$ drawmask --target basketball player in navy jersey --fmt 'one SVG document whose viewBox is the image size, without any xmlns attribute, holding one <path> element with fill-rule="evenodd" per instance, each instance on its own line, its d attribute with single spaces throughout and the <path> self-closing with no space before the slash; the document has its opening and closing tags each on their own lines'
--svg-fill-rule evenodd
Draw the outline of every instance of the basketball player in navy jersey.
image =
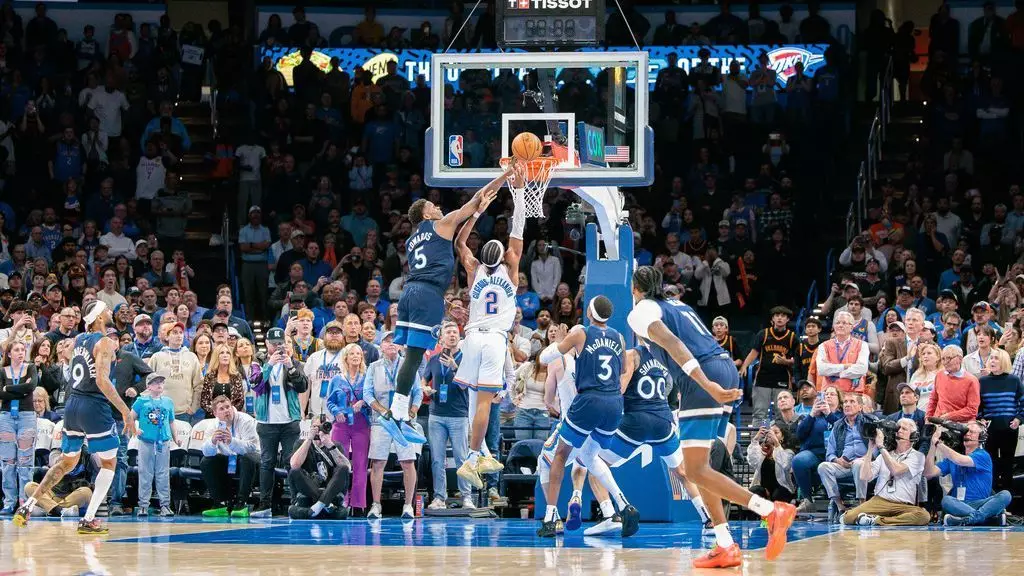
<svg viewBox="0 0 1024 576">
<path fill-rule="evenodd" d="M 639 513 L 624 497 L 609 469 L 597 455 L 599 451 L 610 446 L 612 437 L 622 418 L 623 400 L 620 387 L 625 346 L 623 337 L 614 329 L 606 326 L 613 313 L 613 304 L 606 296 L 596 296 L 588 305 L 587 314 L 591 323 L 588 327 L 576 326 L 566 335 L 564 325 L 559 330 L 558 343 L 551 345 L 541 353 L 539 361 L 546 366 L 574 349 L 576 353 L 576 387 L 578 392 L 561 424 L 558 445 L 551 463 L 545 495 L 547 504 L 542 526 L 538 531 L 538 537 L 553 537 L 560 533 L 563 526 L 558 519 L 557 503 L 567 461 L 572 454 L 594 476 L 613 498 L 620 511 L 623 537 L 628 537 L 639 529 Z"/>
<path fill-rule="evenodd" d="M 75 337 L 73 355 L 71 361 L 71 392 L 65 410 L 61 460 L 49 470 L 34 492 L 16 512 L 13 520 L 16 526 L 25 526 L 39 495 L 47 494 L 66 474 L 73 470 L 79 461 L 83 445 L 88 438 L 89 452 L 99 456 L 101 467 L 96 476 L 94 491 L 85 515 L 78 526 L 78 534 L 107 534 L 109 529 L 96 518 L 96 512 L 106 497 L 113 480 L 119 442 L 112 415 L 111 405 L 120 412 L 124 426 L 123 433 L 127 438 L 135 434 L 135 419 L 109 379 L 117 348 L 117 341 L 106 337 L 106 326 L 112 322 L 112 313 L 102 301 L 95 301 L 86 307 L 83 317 L 88 331 Z"/>
<path fill-rule="evenodd" d="M 660 351 L 654 349 L 641 338 L 638 347 L 626 352 L 623 374 L 623 388 L 624 409 L 623 418 L 607 450 L 602 451 L 600 457 L 610 465 L 632 458 L 644 444 L 650 445 L 654 456 L 661 457 L 670 471 L 676 475 L 686 490 L 703 523 L 710 519 L 697 486 L 686 478 L 681 447 L 675 417 L 668 403 L 667 394 L 672 388 L 672 377 L 667 366 L 669 362 Z M 621 524 L 609 501 L 600 503 L 603 520 L 585 531 L 587 536 L 600 535 L 615 531 Z"/>
<path fill-rule="evenodd" d="M 781 553 L 786 543 L 786 532 L 796 516 L 795 507 L 787 503 L 770 501 L 755 495 L 709 466 L 710 449 L 715 438 L 724 436 L 728 421 L 723 405 L 736 401 L 741 397 L 738 374 L 730 356 L 721 347 L 690 306 L 682 302 L 666 299 L 663 292 L 663 276 L 654 266 L 642 266 L 632 274 L 634 307 L 628 317 L 629 325 L 637 335 L 651 342 L 654 350 L 673 361 L 668 364 L 672 378 L 678 381 L 681 398 L 678 424 L 686 474 L 700 489 L 714 525 L 716 545 L 709 553 L 693 562 L 695 568 L 722 568 L 742 565 L 742 554 L 730 535 L 721 499 L 725 499 L 753 510 L 766 520 L 769 533 L 766 558 L 772 561 Z"/>
<path fill-rule="evenodd" d="M 451 285 L 455 271 L 455 261 L 452 242 L 457 227 L 475 213 L 479 214 L 481 200 L 486 197 L 492 200 L 509 176 L 507 170 L 479 190 L 468 203 L 445 215 L 440 207 L 425 199 L 418 199 L 410 207 L 407 213 L 414 231 L 406 241 L 409 271 L 398 306 L 398 319 L 394 342 L 407 348 L 396 379 L 396 389 L 387 413 L 380 418 L 380 424 L 404 448 L 409 442 L 423 444 L 427 439 L 409 424 L 409 395 L 426 350 L 436 346 L 435 327 L 440 325 L 446 310 L 444 291 Z"/>
</svg>

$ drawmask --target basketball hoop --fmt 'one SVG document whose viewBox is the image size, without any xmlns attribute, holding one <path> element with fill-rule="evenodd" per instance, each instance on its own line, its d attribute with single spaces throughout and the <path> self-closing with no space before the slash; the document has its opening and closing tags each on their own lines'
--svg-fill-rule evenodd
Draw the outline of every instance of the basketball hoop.
<svg viewBox="0 0 1024 576">
<path fill-rule="evenodd" d="M 516 167 L 509 176 L 507 184 L 512 193 L 515 204 L 524 208 L 524 217 L 529 218 L 543 218 L 543 199 L 555 169 L 567 163 L 568 151 L 565 147 L 552 142 L 547 142 L 553 156 L 541 156 L 529 161 L 519 161 Z M 503 170 L 507 170 L 514 158 L 508 157 L 502 157 L 499 164 Z M 579 161 L 575 158 L 575 165 L 579 166 Z"/>
</svg>

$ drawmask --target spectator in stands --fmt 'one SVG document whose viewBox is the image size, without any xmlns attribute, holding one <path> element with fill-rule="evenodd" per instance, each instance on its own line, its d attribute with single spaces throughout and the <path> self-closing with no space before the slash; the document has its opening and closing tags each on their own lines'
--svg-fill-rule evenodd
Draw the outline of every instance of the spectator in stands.
<svg viewBox="0 0 1024 576">
<path fill-rule="evenodd" d="M 295 447 L 289 463 L 290 467 L 288 478 L 296 501 L 289 506 L 288 515 L 294 519 L 343 519 L 347 514 L 343 493 L 349 488 L 352 464 L 331 439 L 331 433 L 316 421 L 308 436 Z"/>
<path fill-rule="evenodd" d="M 454 377 L 462 358 L 458 325 L 448 321 L 441 330 L 440 353 L 432 354 L 424 369 L 422 386 L 424 393 L 431 397 L 428 426 L 429 443 L 431 447 L 431 466 L 433 481 L 433 498 L 428 507 L 435 510 L 447 508 L 446 501 L 448 496 L 446 478 L 446 447 L 451 444 L 456 470 L 465 461 L 469 454 L 468 435 L 468 389 L 454 384 Z M 463 508 L 475 508 L 472 498 L 472 488 L 468 481 L 458 476 L 459 491 L 463 496 Z"/>
<path fill-rule="evenodd" d="M 771 325 L 758 333 L 755 337 L 755 343 L 740 369 L 740 373 L 745 374 L 749 366 L 756 360 L 760 360 L 755 376 L 753 420 L 758 421 L 767 417 L 769 406 L 777 401 L 777 396 L 780 391 L 790 389 L 792 382 L 792 370 L 798 350 L 799 337 L 786 326 L 793 313 L 787 308 L 778 305 L 770 311 Z"/>
<path fill-rule="evenodd" d="M 379 423 L 380 415 L 389 412 L 386 405 L 395 389 L 394 377 L 400 362 L 400 346 L 394 344 L 391 335 L 384 337 L 384 356 L 368 367 L 363 392 L 363 400 L 372 410 L 369 454 L 371 469 L 370 479 L 373 502 L 367 515 L 368 519 L 379 519 L 381 515 L 381 496 L 384 468 L 390 452 L 395 451 L 403 473 L 405 499 L 401 515 L 403 519 L 411 519 L 415 516 L 412 505 L 415 493 L 416 477 L 415 463 L 419 455 L 419 445 L 409 444 L 405 447 L 398 445 Z M 420 426 L 416 421 L 416 415 L 421 405 L 423 393 L 419 382 L 415 382 L 411 393 L 410 414 L 412 425 L 422 434 Z"/>
<path fill-rule="evenodd" d="M 1005 489 L 993 495 L 993 464 L 991 456 L 982 446 L 986 439 L 987 431 L 984 425 L 971 420 L 968 424 L 968 430 L 963 439 L 963 453 L 954 450 L 941 441 L 942 427 L 938 426 L 932 436 L 926 461 L 925 474 L 928 478 L 950 475 L 954 490 L 942 498 L 943 524 L 947 526 L 981 525 L 995 518 L 999 525 L 1006 525 L 1005 511 L 1013 497 Z M 941 456 L 942 462 L 936 462 Z"/>
<path fill-rule="evenodd" d="M 846 512 L 846 505 L 841 495 L 839 482 L 852 480 L 855 486 L 856 498 L 860 501 L 865 501 L 867 485 L 870 479 L 864 479 L 861 468 L 867 447 L 860 433 L 860 427 L 863 421 L 864 398 L 861 394 L 853 393 L 843 396 L 843 418 L 836 421 L 831 427 L 831 431 L 826 440 L 826 458 L 818 467 L 818 473 L 830 501 L 829 508 L 829 523 L 838 523 L 841 514 Z"/>
<path fill-rule="evenodd" d="M 792 468 L 796 439 L 787 427 L 774 424 L 768 428 L 762 427 L 748 443 L 746 459 L 753 472 L 751 492 L 774 501 L 790 502 L 795 498 L 796 488 L 794 481 Z"/>
<path fill-rule="evenodd" d="M 1010 39 L 1005 20 L 996 13 L 995 3 L 991 1 L 984 2 L 982 16 L 974 20 L 968 27 L 968 37 L 967 41 L 968 53 L 972 59 L 982 59 L 988 63 L 991 58 L 1001 54 L 1008 50 L 1010 43 Z"/>
<path fill-rule="evenodd" d="M 254 389 L 258 437 L 261 452 L 260 467 L 260 502 L 252 514 L 257 517 L 271 516 L 275 468 L 278 461 L 279 448 L 283 458 L 289 458 L 299 438 L 299 421 L 302 417 L 299 397 L 308 389 L 308 382 L 301 363 L 294 360 L 289 353 L 284 331 L 275 327 L 266 333 L 267 351 L 267 360 L 263 368 L 264 380 Z"/>
<path fill-rule="evenodd" d="M 259 466 L 260 443 L 258 437 L 256 420 L 247 414 L 237 411 L 228 397 L 223 396 L 213 399 L 214 414 L 217 420 L 217 428 L 206 435 L 202 447 L 203 457 L 200 463 L 204 483 L 208 487 L 213 505 L 201 514 L 205 517 L 228 517 L 246 518 L 250 515 L 247 503 Z M 238 490 L 233 499 L 230 493 L 235 475 L 239 478 Z"/>
<path fill-rule="evenodd" d="M 942 369 L 942 348 L 934 343 L 920 343 L 917 350 L 918 366 L 914 371 L 908 383 L 918 397 L 917 407 L 922 410 L 926 409 L 935 388 L 935 378 Z M 900 404 L 902 408 L 904 404 L 903 393 L 900 391 Z M 902 382 L 896 385 L 898 390 L 903 383 Z"/>
<path fill-rule="evenodd" d="M 836 313 L 833 322 L 833 338 L 825 342 L 817 348 L 816 366 L 819 379 L 819 390 L 833 385 L 844 393 L 852 393 L 873 395 L 873 391 L 867 389 L 866 376 L 868 372 L 868 363 L 870 352 L 868 345 L 860 339 L 851 337 L 854 316 L 849 312 L 841 311 Z"/>
<path fill-rule="evenodd" d="M 899 407 L 898 393 L 896 388 L 900 383 L 908 381 L 919 364 L 917 344 L 924 322 L 924 314 L 920 309 L 912 308 L 905 312 L 905 325 L 901 324 L 900 328 L 906 332 L 904 338 L 887 338 L 879 354 L 879 373 L 887 377 L 884 382 L 880 382 L 875 398 L 883 407 L 883 411 L 887 413 L 895 412 Z"/>
<path fill-rule="evenodd" d="M 898 387 L 901 407 L 899 411 L 886 416 L 887 419 L 896 422 L 902 419 L 908 419 L 913 420 L 920 431 L 925 429 L 925 411 L 919 407 L 920 401 L 920 391 L 914 387 L 912 383 L 901 383 Z M 915 444 L 915 449 L 923 453 L 927 452 L 927 438 L 921 437 Z M 923 352 L 925 344 L 921 346 Z"/>
<path fill-rule="evenodd" d="M 138 516 L 143 517 L 148 516 L 154 479 L 160 506 L 158 516 L 169 517 L 174 515 L 171 508 L 169 467 L 170 443 L 180 448 L 175 429 L 175 408 L 172 400 L 163 395 L 165 377 L 158 373 L 151 373 L 146 378 L 146 394 L 142 395 L 132 406 L 132 410 L 139 423 L 138 474 L 138 491 L 139 497 Z"/>
<path fill-rule="evenodd" d="M 354 32 L 354 40 L 357 45 L 369 47 L 379 47 L 383 42 L 385 35 L 383 26 L 375 19 L 376 15 L 375 8 L 371 7 L 366 7 L 364 11 L 364 20 L 357 25 Z"/>
<path fill-rule="evenodd" d="M 917 505 L 922 476 L 925 468 L 925 456 L 914 448 L 919 431 L 915 422 L 904 417 L 898 421 L 899 428 L 896 432 L 896 444 L 894 452 L 890 453 L 884 446 L 884 433 L 880 428 L 875 438 L 869 438 L 867 451 L 860 461 L 859 472 L 860 481 L 866 486 L 870 481 L 875 480 L 875 496 L 844 514 L 842 520 L 844 524 L 865 526 L 878 525 L 910 526 L 927 525 L 930 517 L 927 511 Z M 880 454 L 874 457 L 876 448 Z"/>
<path fill-rule="evenodd" d="M 350 492 L 347 497 L 348 506 L 361 509 L 366 508 L 366 491 L 368 456 L 370 441 L 369 410 L 363 397 L 367 367 L 361 350 L 358 346 L 350 344 L 341 348 L 341 372 L 335 377 L 331 378 L 325 403 L 327 411 L 333 419 L 332 439 L 351 460 L 354 472 Z M 328 325 L 332 333 L 337 331 L 340 327 L 335 321 Z M 332 335 L 328 337 L 332 347 L 338 344 L 336 336 Z M 398 367 L 393 367 L 387 374 L 395 374 Z"/>
<path fill-rule="evenodd" d="M 212 351 L 213 360 L 203 379 L 202 389 L 200 397 L 200 407 L 206 415 L 213 413 L 212 399 L 222 396 L 228 396 L 236 410 L 245 411 L 245 386 L 242 375 L 238 370 L 231 347 L 226 344 L 217 344 Z"/>
<path fill-rule="evenodd" d="M 820 478 L 816 471 L 826 457 L 826 437 L 831 434 L 831 429 L 834 423 L 843 417 L 840 408 L 843 404 L 843 395 L 836 387 L 827 387 L 816 396 L 809 416 L 800 419 L 797 426 L 796 435 L 801 448 L 794 458 L 792 465 L 800 502 L 798 509 L 801 513 L 809 512 L 813 509 L 812 494 L 812 487 Z"/>
<path fill-rule="evenodd" d="M 183 346 L 185 326 L 176 322 L 168 332 L 168 345 L 150 357 L 149 363 L 154 372 L 159 372 L 165 376 L 165 393 L 178 411 L 175 415 L 176 419 L 190 420 L 199 408 L 203 379 L 202 365 L 195 353 Z"/>
<path fill-rule="evenodd" d="M 810 0 L 807 6 L 809 15 L 800 22 L 799 30 L 800 32 L 800 41 L 806 43 L 828 43 L 832 40 L 831 26 L 827 19 L 819 14 L 820 8 L 820 3 L 816 0 Z"/>
<path fill-rule="evenodd" d="M 515 436 L 516 440 L 523 440 L 531 438 L 542 440 L 546 439 L 550 434 L 551 422 L 544 401 L 545 383 L 547 379 L 547 367 L 535 358 L 522 363 L 516 371 L 515 383 L 512 393 L 512 402 L 516 407 L 513 424 L 516 429 Z M 556 329 L 552 325 L 548 330 L 548 336 L 545 340 L 544 348 Z"/>
<path fill-rule="evenodd" d="M 963 360 L 963 369 L 976 378 L 980 378 L 988 374 L 988 361 L 994 351 L 996 334 L 994 329 L 990 326 L 986 324 L 974 326 L 971 330 L 975 335 L 977 345 L 977 349 L 967 355 Z"/>
<path fill-rule="evenodd" d="M 3 369 L 0 373 L 0 462 L 2 466 L 3 490 L 3 511 L 5 515 L 13 513 L 19 502 L 26 498 L 25 487 L 31 480 L 36 434 L 36 415 L 31 406 L 34 391 L 39 383 L 38 369 L 26 358 L 28 351 L 25 342 L 15 341 L 8 346 Z"/>
<path fill-rule="evenodd" d="M 978 418 L 988 422 L 985 449 L 992 456 L 995 488 L 999 490 L 1010 490 L 1013 486 L 1013 467 L 1018 439 L 1018 428 L 1024 420 L 1024 386 L 1016 375 L 1012 374 L 1010 356 L 1003 350 L 993 349 L 987 360 L 988 373 L 979 378 L 979 387 L 980 401 Z"/>
<path fill-rule="evenodd" d="M 963 367 L 963 353 L 959 346 L 949 345 L 942 350 L 942 359 L 944 370 L 939 372 L 935 379 L 935 389 L 929 400 L 926 412 L 927 417 L 938 417 L 960 422 L 968 422 L 977 416 L 980 400 L 979 383 L 976 377 L 966 371 Z"/>
<path fill-rule="evenodd" d="M 263 319 L 268 317 L 268 311 L 265 304 L 268 297 L 268 289 L 269 271 L 267 265 L 267 251 L 271 244 L 270 232 L 262 223 L 262 212 L 257 204 L 248 209 L 249 224 L 239 230 L 239 247 L 242 254 L 242 271 L 241 275 L 242 291 L 246 298 L 245 306 L 252 318 L 257 319 Z"/>
</svg>

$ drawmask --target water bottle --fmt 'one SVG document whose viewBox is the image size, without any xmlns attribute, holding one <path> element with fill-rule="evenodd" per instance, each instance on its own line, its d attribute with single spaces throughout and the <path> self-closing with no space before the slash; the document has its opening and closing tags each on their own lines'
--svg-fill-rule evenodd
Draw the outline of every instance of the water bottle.
<svg viewBox="0 0 1024 576">
<path fill-rule="evenodd" d="M 347 426 L 354 426 L 354 413 L 353 409 L 348 405 L 343 411 L 345 415 Z"/>
<path fill-rule="evenodd" d="M 416 494 L 414 501 L 414 513 L 416 517 L 421 517 L 423 514 L 423 496 L 420 494 Z"/>
</svg>

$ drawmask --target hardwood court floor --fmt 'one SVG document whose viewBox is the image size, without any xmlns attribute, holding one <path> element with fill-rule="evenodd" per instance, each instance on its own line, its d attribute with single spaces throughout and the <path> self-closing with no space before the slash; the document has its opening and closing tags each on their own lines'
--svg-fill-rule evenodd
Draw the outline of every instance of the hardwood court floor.
<svg viewBox="0 0 1024 576">
<path fill-rule="evenodd" d="M 628 540 L 585 538 L 577 531 L 555 541 L 535 538 L 536 522 L 515 520 L 422 519 L 404 523 L 396 519 L 324 522 L 276 520 L 272 521 L 208 522 L 182 517 L 172 520 L 114 520 L 108 536 L 78 536 L 73 522 L 38 519 L 22 530 L 14 527 L 8 519 L 0 523 L 0 576 L 103 574 L 153 576 L 173 574 L 216 575 L 422 574 L 436 576 L 469 574 L 522 576 L 527 574 L 652 576 L 658 574 L 714 574 L 831 576 L 944 574 L 952 576 L 1014 574 L 1024 560 L 1024 530 L 1018 528 L 930 529 L 847 528 L 830 530 L 822 524 L 796 523 L 790 532 L 790 545 L 775 563 L 762 559 L 766 533 L 757 523 L 733 523 L 733 536 L 746 551 L 744 569 L 694 571 L 689 562 L 703 547 L 700 527 L 690 524 L 643 524 L 638 534 Z"/>
</svg>

